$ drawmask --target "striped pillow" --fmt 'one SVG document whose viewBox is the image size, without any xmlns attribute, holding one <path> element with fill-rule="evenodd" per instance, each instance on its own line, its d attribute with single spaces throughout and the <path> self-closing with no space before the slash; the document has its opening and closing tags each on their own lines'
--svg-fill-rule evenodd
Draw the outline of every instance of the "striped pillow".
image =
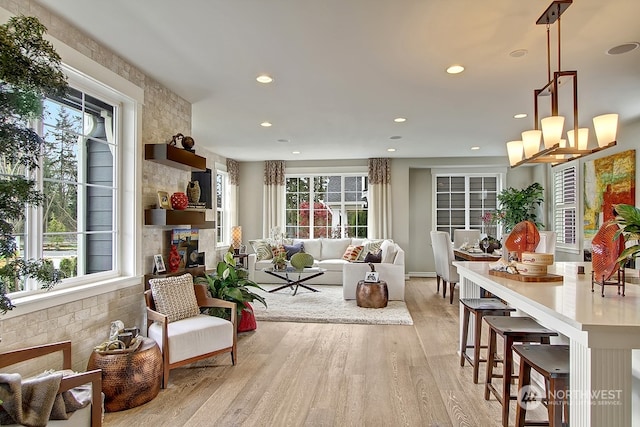
<svg viewBox="0 0 640 427">
<path fill-rule="evenodd" d="M 342 257 L 342 259 L 347 261 L 352 262 L 357 260 L 364 247 L 364 246 L 349 245 L 346 250 Z"/>
<path fill-rule="evenodd" d="M 361 252 L 359 259 L 364 261 L 364 259 L 368 253 L 377 253 L 381 248 L 381 246 L 384 241 L 384 239 L 381 239 L 377 240 L 365 240 L 364 247 L 364 248 Z"/>
<path fill-rule="evenodd" d="M 257 261 L 266 260 L 272 259 L 272 253 L 271 246 L 268 240 L 249 240 L 249 242 L 257 256 Z"/>
</svg>

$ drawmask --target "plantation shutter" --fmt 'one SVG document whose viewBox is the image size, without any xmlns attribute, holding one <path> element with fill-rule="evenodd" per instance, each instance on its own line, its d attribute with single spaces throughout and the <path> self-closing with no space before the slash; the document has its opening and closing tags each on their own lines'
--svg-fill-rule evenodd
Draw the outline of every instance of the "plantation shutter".
<svg viewBox="0 0 640 427">
<path fill-rule="evenodd" d="M 572 166 L 554 172 L 553 177 L 553 192 L 554 208 L 553 229 L 557 234 L 557 243 L 566 246 L 575 246 L 577 243 L 577 232 L 576 228 L 577 210 L 577 184 L 576 167 Z"/>
</svg>

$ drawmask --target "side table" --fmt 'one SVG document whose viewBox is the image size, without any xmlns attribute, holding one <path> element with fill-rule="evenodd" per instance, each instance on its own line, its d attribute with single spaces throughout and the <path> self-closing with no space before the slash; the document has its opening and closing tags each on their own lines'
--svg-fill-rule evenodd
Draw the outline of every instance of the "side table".
<svg viewBox="0 0 640 427">
<path fill-rule="evenodd" d="M 114 412 L 129 409 L 143 404 L 155 398 L 160 391 L 162 379 L 162 354 L 154 340 L 140 335 L 137 338 L 143 340 L 140 346 L 136 351 L 124 353 L 103 354 L 93 351 L 89 359 L 87 370 L 102 369 L 102 390 L 105 396 L 105 412 Z"/>
</svg>

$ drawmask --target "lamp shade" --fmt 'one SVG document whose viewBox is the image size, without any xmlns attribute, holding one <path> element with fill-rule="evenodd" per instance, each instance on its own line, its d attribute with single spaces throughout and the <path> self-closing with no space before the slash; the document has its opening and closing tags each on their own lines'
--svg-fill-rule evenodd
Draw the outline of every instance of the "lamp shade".
<svg viewBox="0 0 640 427">
<path fill-rule="evenodd" d="M 523 141 L 510 141 L 506 143 L 510 166 L 512 166 L 522 160 L 523 154 Z"/>
<path fill-rule="evenodd" d="M 239 249 L 242 243 L 242 227 L 240 226 L 233 226 L 231 229 L 231 244 L 234 249 Z"/>
<path fill-rule="evenodd" d="M 541 123 L 542 131 L 545 148 L 549 148 L 556 144 L 558 144 L 562 136 L 565 118 L 562 116 L 552 116 L 541 119 Z"/>
<path fill-rule="evenodd" d="M 574 130 L 567 131 L 567 136 L 569 144 L 569 147 L 576 148 L 580 150 L 586 150 L 588 146 L 588 142 L 589 128 L 578 128 L 578 135 L 577 146 L 575 138 Z"/>
<path fill-rule="evenodd" d="M 618 118 L 618 114 L 607 114 L 599 116 L 593 118 L 594 128 L 599 147 L 603 147 L 616 140 L 617 132 Z"/>
<path fill-rule="evenodd" d="M 529 158 L 538 152 L 540 148 L 540 141 L 542 133 L 540 130 L 530 130 L 528 131 L 522 132 L 522 140 L 524 149 L 525 157 Z"/>
</svg>

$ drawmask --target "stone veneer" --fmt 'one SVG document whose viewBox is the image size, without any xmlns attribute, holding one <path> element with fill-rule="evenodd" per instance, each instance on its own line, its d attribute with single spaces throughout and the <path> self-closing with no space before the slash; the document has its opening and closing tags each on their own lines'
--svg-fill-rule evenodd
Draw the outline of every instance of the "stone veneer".
<svg viewBox="0 0 640 427">
<path fill-rule="evenodd" d="M 105 340 L 108 335 L 110 322 L 119 319 L 129 326 L 137 325 L 145 330 L 144 318 L 143 287 L 141 283 L 119 291 L 97 295 L 81 300 L 16 317 L 0 317 L 0 351 L 9 349 L 70 339 L 72 341 L 74 369 L 84 371 L 92 347 Z M 108 49 L 32 0 L 0 0 L 0 6 L 15 15 L 22 14 L 36 17 L 49 29 L 47 33 L 138 86 L 144 89 L 144 104 L 142 114 L 141 153 L 143 144 L 167 142 L 177 132 L 189 135 L 191 127 L 191 104 L 155 81 Z M 143 208 L 155 205 L 158 189 L 170 192 L 184 191 L 189 180 L 189 173 L 150 162 L 143 162 L 141 187 Z M 166 249 L 163 244 L 167 231 L 160 227 L 142 227 L 142 274 L 152 271 L 152 254 L 163 253 Z M 213 230 L 203 230 L 201 241 L 207 242 L 206 247 L 201 249 L 213 255 Z M 25 370 L 38 370 L 36 366 L 30 365 Z"/>
</svg>

